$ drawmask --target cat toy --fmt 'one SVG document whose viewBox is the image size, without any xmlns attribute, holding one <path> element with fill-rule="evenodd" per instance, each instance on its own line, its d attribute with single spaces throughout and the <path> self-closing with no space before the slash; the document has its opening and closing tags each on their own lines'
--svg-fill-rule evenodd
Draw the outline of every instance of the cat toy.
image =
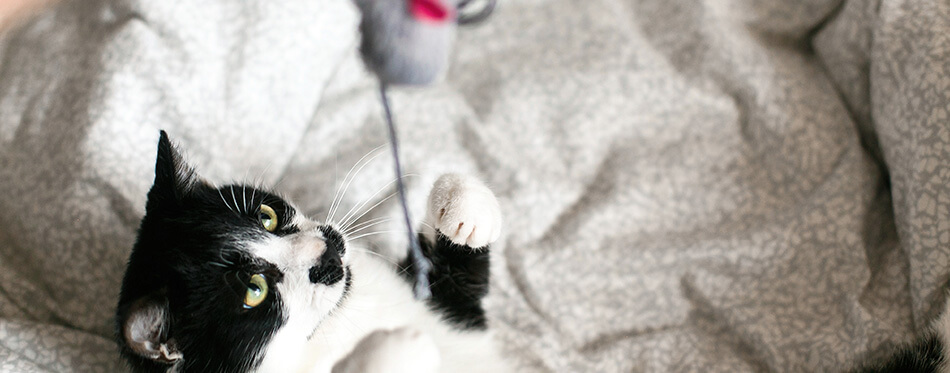
<svg viewBox="0 0 950 373">
<path fill-rule="evenodd" d="M 477 23 L 487 18 L 494 10 L 496 0 L 483 0 L 481 8 L 472 12 L 472 5 L 478 0 L 353 0 L 363 15 L 359 28 L 361 35 L 360 53 L 368 69 L 378 77 L 380 84 L 379 91 L 390 139 L 396 177 L 396 186 L 408 234 L 410 249 L 409 255 L 416 272 L 414 294 L 417 299 L 426 299 L 431 296 L 428 277 L 431 265 L 423 254 L 412 225 L 402 179 L 403 174 L 399 154 L 398 142 L 390 103 L 387 93 L 388 86 L 401 85 L 423 86 L 434 83 L 444 75 L 450 49 L 456 26 Z"/>
</svg>

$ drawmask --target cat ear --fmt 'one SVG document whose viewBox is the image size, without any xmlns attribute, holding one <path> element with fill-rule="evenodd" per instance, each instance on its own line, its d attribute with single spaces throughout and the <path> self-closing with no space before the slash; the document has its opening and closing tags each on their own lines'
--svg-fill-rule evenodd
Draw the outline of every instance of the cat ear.
<svg viewBox="0 0 950 373">
<path fill-rule="evenodd" d="M 132 303 L 121 326 L 121 336 L 129 350 L 138 356 L 161 363 L 171 364 L 181 360 L 183 356 L 178 349 L 174 339 L 169 337 L 170 323 L 167 298 L 162 295 L 149 295 L 141 298 Z"/>
<path fill-rule="evenodd" d="M 170 198 L 177 201 L 192 191 L 201 181 L 192 167 L 186 163 L 178 150 L 171 142 L 166 132 L 161 130 L 156 160 L 154 184 L 149 194 L 149 200 Z"/>
</svg>

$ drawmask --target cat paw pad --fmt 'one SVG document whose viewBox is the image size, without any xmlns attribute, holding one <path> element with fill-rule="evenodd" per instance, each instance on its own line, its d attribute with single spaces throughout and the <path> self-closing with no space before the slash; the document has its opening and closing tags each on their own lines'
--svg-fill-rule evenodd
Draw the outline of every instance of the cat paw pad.
<svg viewBox="0 0 950 373">
<path fill-rule="evenodd" d="M 447 174 L 440 177 L 435 183 L 429 197 L 427 212 L 427 221 L 436 230 L 454 243 L 475 248 L 484 247 L 498 239 L 500 235 L 502 219 L 499 205 L 493 193 L 482 183 L 475 178 L 454 174 Z"/>
</svg>

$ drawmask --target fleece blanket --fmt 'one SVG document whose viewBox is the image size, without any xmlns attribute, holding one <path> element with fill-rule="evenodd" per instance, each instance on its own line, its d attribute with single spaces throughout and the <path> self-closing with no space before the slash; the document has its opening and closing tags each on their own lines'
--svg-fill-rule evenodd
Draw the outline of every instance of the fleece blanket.
<svg viewBox="0 0 950 373">
<path fill-rule="evenodd" d="M 444 171 L 477 174 L 498 194 L 506 222 L 501 241 L 494 247 L 492 289 L 486 302 L 492 328 L 515 366 L 526 372 L 761 372 L 838 371 L 922 332 L 941 309 L 950 262 L 950 2 L 933 0 L 501 0 L 496 14 L 485 24 L 460 30 L 447 79 L 434 87 L 393 91 L 413 215 L 421 217 L 428 187 Z M 124 370 L 113 341 L 112 314 L 121 278 L 151 182 L 159 128 L 167 130 L 205 177 L 215 182 L 251 180 L 274 187 L 310 214 L 324 216 L 351 166 L 386 141 L 376 87 L 357 57 L 357 13 L 349 0 L 86 0 L 68 1 L 0 38 L 0 370 L 13 372 L 111 372 Z M 392 198 L 368 210 L 392 192 L 391 161 L 385 153 L 366 164 L 348 187 L 341 209 L 366 213 L 361 220 L 398 216 Z M 395 258 L 406 244 L 397 219 L 358 240 Z"/>
</svg>

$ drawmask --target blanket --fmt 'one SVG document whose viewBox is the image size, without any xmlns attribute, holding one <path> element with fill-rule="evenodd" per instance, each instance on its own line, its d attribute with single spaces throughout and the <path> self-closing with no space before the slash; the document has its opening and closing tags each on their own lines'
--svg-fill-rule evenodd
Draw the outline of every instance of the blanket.
<svg viewBox="0 0 950 373">
<path fill-rule="evenodd" d="M 493 249 L 491 290 L 486 302 L 491 327 L 519 372 L 761 372 L 838 371 L 884 351 L 925 329 L 941 309 L 950 262 L 950 4 L 933 0 L 501 0 L 495 16 L 482 25 L 460 29 L 447 80 L 433 87 L 392 91 L 413 215 L 422 217 L 427 189 L 442 172 L 478 174 L 499 196 L 505 219 L 504 233 Z M 376 84 L 358 59 L 358 13 L 349 0 L 84 0 L 68 1 L 0 38 L 0 372 L 112 372 L 124 369 L 113 340 L 113 312 L 122 275 L 151 183 L 159 128 L 167 130 L 204 177 L 213 182 L 252 181 L 271 186 L 314 216 L 325 216 L 349 169 L 386 141 Z M 397 216 L 390 159 L 386 153 L 363 166 L 343 195 L 341 212 L 363 220 Z M 392 258 L 404 255 L 403 229 L 396 218 L 357 240 Z"/>
</svg>

